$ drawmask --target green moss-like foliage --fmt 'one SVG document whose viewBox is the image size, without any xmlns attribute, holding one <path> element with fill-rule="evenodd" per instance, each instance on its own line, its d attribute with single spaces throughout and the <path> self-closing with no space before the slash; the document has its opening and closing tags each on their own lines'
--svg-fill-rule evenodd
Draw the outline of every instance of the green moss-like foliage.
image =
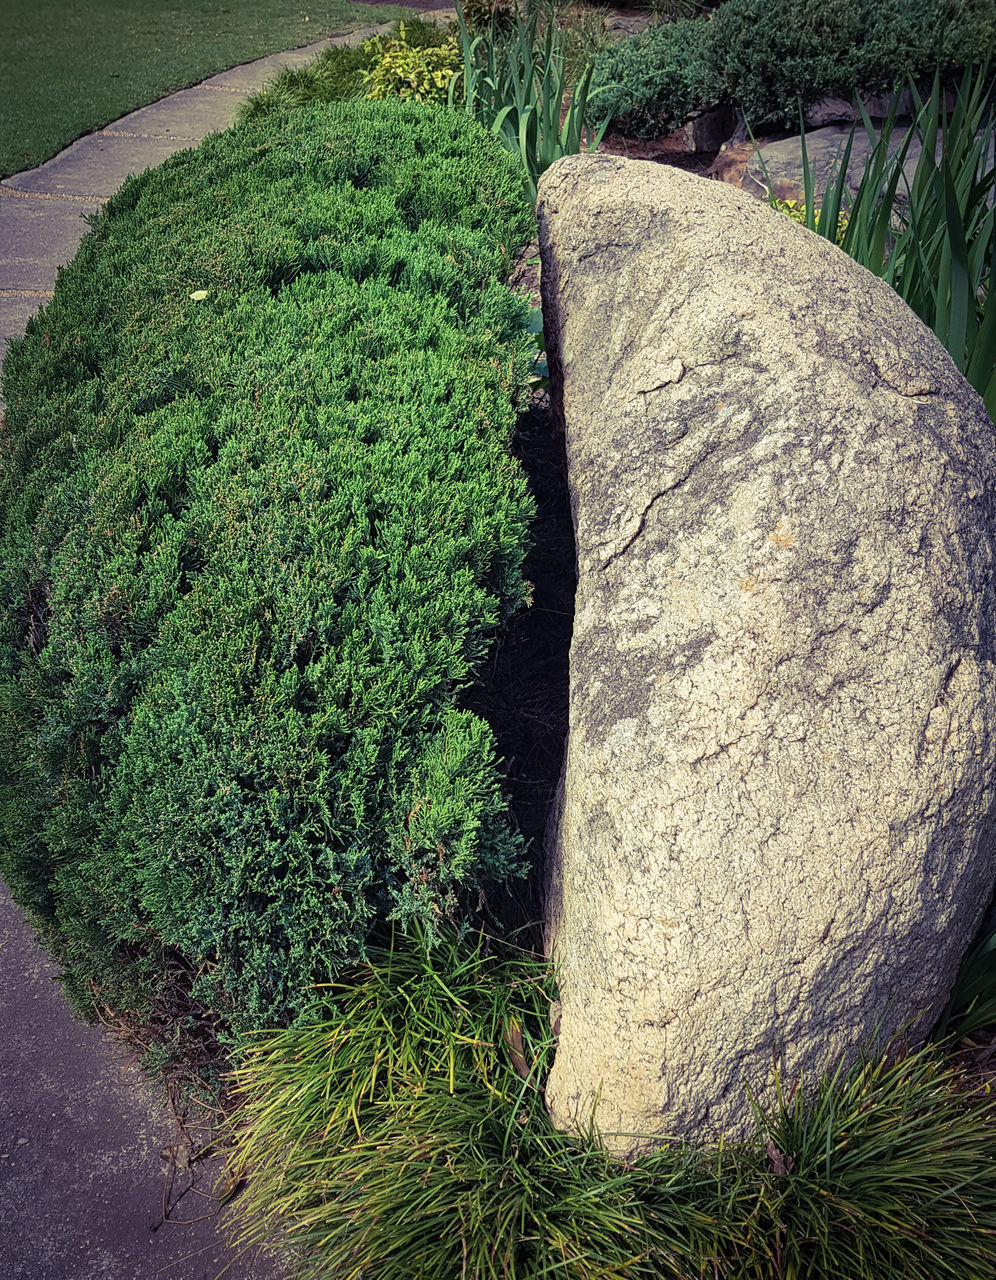
<svg viewBox="0 0 996 1280">
<path fill-rule="evenodd" d="M 930 76 L 937 65 L 948 76 L 986 62 L 996 49 L 996 11 L 990 0 L 730 0 L 715 15 L 713 38 L 719 67 L 730 98 L 752 126 L 775 124 L 796 127 L 800 100 L 805 107 L 827 93 L 850 99 L 857 89 L 884 92 L 912 77 Z"/>
<path fill-rule="evenodd" d="M 513 159 L 466 117 L 440 109 L 381 102 L 305 109 L 221 133 L 122 187 L 4 364 L 7 419 L 0 474 L 0 869 L 63 963 L 75 999 L 148 1000 L 169 965 L 198 976 L 196 994 L 230 1013 L 235 1026 L 258 1026 L 292 1016 L 309 984 L 329 979 L 378 917 L 431 920 L 521 867 L 522 848 L 507 822 L 489 727 L 458 704 L 499 624 L 526 596 L 521 571 L 532 502 L 508 446 L 529 364 L 524 305 L 503 284 L 510 256 L 529 233 L 532 218 Z"/>
<path fill-rule="evenodd" d="M 996 54 L 996 9 L 990 0 L 728 0 L 711 15 L 652 28 L 598 55 L 594 85 L 605 90 L 596 101 L 598 112 L 612 112 L 615 126 L 639 136 L 657 136 L 722 101 L 731 101 L 755 129 L 770 125 L 795 126 L 799 109 L 830 93 L 849 99 L 856 90 L 885 91 L 909 77 L 929 76 L 937 65 L 946 77 L 987 62 Z"/>
</svg>

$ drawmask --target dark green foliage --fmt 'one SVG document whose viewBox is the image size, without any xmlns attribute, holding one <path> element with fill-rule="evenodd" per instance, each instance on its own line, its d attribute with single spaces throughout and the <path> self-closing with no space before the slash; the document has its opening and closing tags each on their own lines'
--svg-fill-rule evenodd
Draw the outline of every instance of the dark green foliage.
<svg viewBox="0 0 996 1280">
<path fill-rule="evenodd" d="M 881 66 L 879 49 L 856 52 L 869 35 L 868 20 L 872 6 L 867 0 L 730 0 L 734 7 L 729 14 L 722 7 L 714 19 L 715 64 L 729 95 L 753 128 L 769 123 L 797 124 L 800 99 L 805 107 L 826 93 L 848 98 L 861 82 L 856 75 L 856 62 L 873 71 L 874 84 L 861 87 L 882 88 L 881 77 L 885 73 L 890 81 L 903 76 L 904 68 L 897 65 L 887 71 Z M 887 35 L 893 27 L 887 19 L 879 26 Z M 892 0 L 881 0 L 887 10 Z"/>
<path fill-rule="evenodd" d="M 723 96 L 724 86 L 715 63 L 711 24 L 702 19 L 682 19 L 669 24 L 652 26 L 642 33 L 607 48 L 596 57 L 592 93 L 598 92 L 591 110 L 614 117 L 612 127 L 634 137 L 654 137 L 680 126 L 699 110 L 717 103 Z"/>
<path fill-rule="evenodd" d="M 3 872 L 67 967 L 70 990 L 84 1003 L 91 983 L 128 1001 L 176 954 L 201 970 L 196 993 L 250 1026 L 293 1014 L 307 985 L 330 977 L 377 917 L 434 919 L 466 896 L 521 869 L 521 843 L 508 829 L 488 726 L 458 704 L 497 628 L 526 595 L 520 572 L 532 503 L 508 446 L 529 361 L 524 305 L 502 284 L 510 257 L 532 225 L 514 160 L 469 120 L 444 110 L 385 103 L 302 109 L 219 134 L 126 185 L 107 207 L 4 367 L 8 434 L 0 461 L 0 854 Z"/>
<path fill-rule="evenodd" d="M 996 22 L 992 0 L 727 0 L 712 19 L 716 63 L 729 96 L 753 128 L 771 124 L 795 127 L 800 100 L 805 107 L 827 93 L 850 99 L 857 89 L 880 92 L 932 72 L 936 64 L 947 74 L 984 62 L 993 51 Z"/>
<path fill-rule="evenodd" d="M 519 7 L 514 0 L 465 0 L 459 7 L 467 27 L 472 34 L 509 34 L 514 28 Z"/>
<path fill-rule="evenodd" d="M 766 125 L 793 127 L 797 122 L 800 102 L 805 106 L 830 93 L 849 99 L 857 89 L 882 92 L 912 76 L 930 75 L 937 64 L 946 76 L 986 62 L 996 50 L 996 7 L 988 0 L 727 0 L 711 16 L 655 27 L 598 55 L 595 86 L 615 86 L 597 100 L 599 111 L 612 110 L 617 126 L 647 137 L 680 125 L 692 115 L 725 99 L 733 102 L 755 130 Z"/>
<path fill-rule="evenodd" d="M 255 119 L 267 114 L 319 102 L 332 102 L 364 97 L 367 92 L 362 73 L 372 68 L 379 59 L 364 43 L 352 46 L 334 45 L 326 48 L 312 61 L 300 68 L 285 67 L 261 92 L 252 95 L 242 109 L 240 119 L 244 121 Z M 448 38 L 446 28 L 442 25 L 414 18 L 404 20 L 405 42 L 413 48 L 439 48 Z M 399 24 L 395 24 L 388 38 L 397 38 Z"/>
</svg>

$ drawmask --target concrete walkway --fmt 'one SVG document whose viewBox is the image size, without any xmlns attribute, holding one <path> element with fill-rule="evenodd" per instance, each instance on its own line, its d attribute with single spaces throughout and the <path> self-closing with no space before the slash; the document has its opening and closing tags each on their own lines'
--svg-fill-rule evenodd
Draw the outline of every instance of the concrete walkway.
<svg viewBox="0 0 996 1280">
<path fill-rule="evenodd" d="M 55 980 L 59 971 L 36 945 L 33 933 L 0 881 L 0 1276 L 5 1280 L 212 1280 L 224 1271 L 225 1280 L 276 1280 L 284 1274 L 275 1258 L 235 1256 L 219 1232 L 214 1183 L 220 1176 L 220 1162 L 195 1158 L 205 1135 L 189 1135 L 178 1128 L 162 1095 L 128 1058 L 121 1038 L 111 1031 L 82 1023 L 72 1015 Z"/>
<path fill-rule="evenodd" d="M 0 1280 L 212 1280 L 224 1271 L 225 1280 L 276 1280 L 283 1272 L 271 1257 L 234 1257 L 219 1234 L 212 1188 L 220 1168 L 196 1157 L 161 1095 L 126 1057 L 119 1038 L 105 1028 L 88 1026 L 73 1017 L 55 980 L 58 971 L 39 948 L 31 930 L 0 881 Z M 97 210 L 127 177 L 233 123 L 240 105 L 282 67 L 303 65 L 331 43 L 355 43 L 386 27 L 372 27 L 241 66 L 137 111 L 78 141 L 42 166 L 0 181 L 0 360 L 10 337 L 22 334 L 29 317 L 52 296 L 58 267 L 70 260 L 87 228 L 85 216 Z"/>
</svg>

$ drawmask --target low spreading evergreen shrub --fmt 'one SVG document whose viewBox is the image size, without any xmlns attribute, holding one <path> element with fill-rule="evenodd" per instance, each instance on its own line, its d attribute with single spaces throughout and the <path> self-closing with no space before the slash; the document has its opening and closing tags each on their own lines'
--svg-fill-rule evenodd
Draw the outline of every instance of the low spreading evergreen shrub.
<svg viewBox="0 0 996 1280">
<path fill-rule="evenodd" d="M 992 162 L 996 133 L 996 96 L 984 68 L 965 72 L 949 108 L 936 71 L 930 97 L 919 102 L 911 125 L 895 144 L 896 103 L 877 134 L 868 117 L 863 121 L 871 147 L 859 176 L 848 163 L 857 126 L 845 142 L 835 176 L 821 194 L 822 208 L 815 208 L 816 189 L 806 141 L 802 139 L 804 203 L 772 200 L 773 205 L 837 244 L 863 266 L 887 281 L 946 347 L 959 370 L 982 397 L 990 414 L 996 419 L 996 313 L 991 306 L 993 265 L 996 260 L 996 216 L 993 211 L 996 174 Z M 858 181 L 852 196 L 847 193 L 849 171 Z M 909 159 L 913 142 L 920 144 L 915 164 Z M 758 158 L 767 178 L 762 151 Z"/>
<path fill-rule="evenodd" d="M 772 125 L 796 127 L 800 101 L 804 108 L 828 93 L 850 99 L 857 89 L 886 92 L 909 79 L 931 75 L 937 65 L 947 77 L 988 60 L 996 46 L 996 12 L 990 0 L 728 0 L 711 19 L 716 62 L 730 98 L 753 127 Z"/>
<path fill-rule="evenodd" d="M 716 104 L 724 97 L 724 87 L 714 57 L 711 23 L 700 17 L 649 27 L 646 31 L 607 48 L 596 56 L 592 85 L 598 112 L 612 116 L 612 128 L 634 137 L 655 137 L 680 126 L 698 111 Z"/>
<path fill-rule="evenodd" d="M 517 162 L 467 117 L 443 109 L 391 102 L 308 108 L 242 125 L 129 181 L 106 207 L 3 367 L 7 412 L 0 471 L 0 869 L 59 957 L 76 1001 L 147 1002 L 173 961 L 194 977 L 195 995 L 246 1028 L 294 1015 L 311 983 L 331 978 L 378 918 L 434 921 L 522 868 L 522 848 L 506 817 L 490 728 L 459 704 L 499 624 L 525 600 L 521 570 L 532 503 L 509 443 L 530 360 L 525 305 L 503 284 L 513 253 L 532 230 Z"/>
<path fill-rule="evenodd" d="M 794 127 L 799 109 L 830 93 L 849 99 L 857 89 L 884 92 L 911 77 L 929 76 L 937 66 L 945 77 L 988 62 L 996 51 L 996 10 L 990 0 L 726 0 L 712 15 L 655 27 L 603 52 L 597 57 L 594 88 L 607 87 L 598 109 L 612 111 L 614 126 L 641 136 L 655 136 L 679 125 L 697 112 L 730 100 L 755 130 L 768 125 Z"/>
</svg>

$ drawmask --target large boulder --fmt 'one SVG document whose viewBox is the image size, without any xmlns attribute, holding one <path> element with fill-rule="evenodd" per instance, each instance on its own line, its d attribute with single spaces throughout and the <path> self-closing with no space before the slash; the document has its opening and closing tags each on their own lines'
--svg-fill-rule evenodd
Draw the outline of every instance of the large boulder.
<svg viewBox="0 0 996 1280">
<path fill-rule="evenodd" d="M 558 968 L 563 1013 L 547 1103 L 560 1126 L 596 1123 L 612 1151 L 630 1154 L 650 1135 L 739 1136 L 749 1128 L 748 1085 L 766 1095 L 774 1056 L 807 1081 L 912 1021 L 911 1042 L 924 1037 L 943 1004 L 994 887 L 993 830 L 996 705 L 993 579 L 996 461 L 991 420 L 942 347 L 890 289 L 831 245 L 741 192 L 667 167 L 595 155 L 562 159 L 540 183 L 539 215 L 544 307 L 556 413 L 565 427 L 579 574 L 571 669 L 569 736 L 561 790 L 548 841 L 548 940 Z"/>
<path fill-rule="evenodd" d="M 806 162 L 809 166 L 816 205 L 822 204 L 828 188 L 833 189 L 850 140 L 851 144 L 845 181 L 848 197 L 855 197 L 880 132 L 873 140 L 864 128 L 857 128 L 851 141 L 851 128 L 840 125 L 830 125 L 805 134 Z M 802 137 L 797 135 L 752 147 L 740 185 L 745 190 L 764 199 L 770 194 L 782 200 L 805 201 L 805 172 Z M 905 179 L 899 182 L 896 199 L 902 203 L 908 186 L 912 185 L 922 151 L 921 139 L 915 133 L 907 145 L 903 165 Z M 887 150 L 889 162 L 902 154 L 908 130 L 897 127 L 890 134 Z M 937 136 L 936 151 L 938 161 L 943 151 L 943 136 Z"/>
</svg>

